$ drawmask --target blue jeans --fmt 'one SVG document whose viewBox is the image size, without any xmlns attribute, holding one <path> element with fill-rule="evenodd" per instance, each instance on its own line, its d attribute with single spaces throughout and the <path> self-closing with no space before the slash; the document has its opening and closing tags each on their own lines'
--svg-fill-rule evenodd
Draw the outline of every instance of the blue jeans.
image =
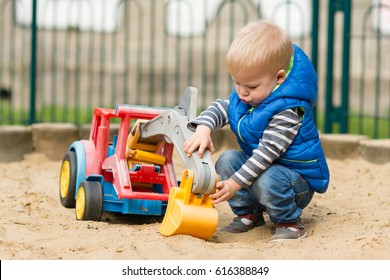
<svg viewBox="0 0 390 280">
<path fill-rule="evenodd" d="M 269 216 L 271 221 L 275 223 L 292 223 L 298 221 L 304 208 L 308 205 L 313 196 L 314 192 L 300 174 L 279 164 L 273 164 L 258 177 L 257 177 L 249 188 L 242 188 L 234 194 L 234 195 L 228 202 L 233 212 L 237 215 L 243 215 L 253 213 L 261 213 L 265 211 Z M 222 180 L 227 180 L 250 158 L 242 151 L 232 150 L 228 150 L 221 155 L 216 163 L 216 171 Z"/>
</svg>

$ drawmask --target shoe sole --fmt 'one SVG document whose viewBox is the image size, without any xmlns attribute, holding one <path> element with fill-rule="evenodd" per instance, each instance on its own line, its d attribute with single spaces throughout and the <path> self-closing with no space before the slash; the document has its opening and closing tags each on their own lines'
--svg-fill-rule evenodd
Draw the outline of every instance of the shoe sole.
<svg viewBox="0 0 390 280">
<path fill-rule="evenodd" d="M 279 239 L 269 240 L 270 243 L 276 242 L 287 241 L 296 241 L 301 239 L 306 238 L 307 234 L 307 233 L 306 231 L 303 235 L 295 239 L 287 239 L 289 238 L 283 239 Z"/>
</svg>

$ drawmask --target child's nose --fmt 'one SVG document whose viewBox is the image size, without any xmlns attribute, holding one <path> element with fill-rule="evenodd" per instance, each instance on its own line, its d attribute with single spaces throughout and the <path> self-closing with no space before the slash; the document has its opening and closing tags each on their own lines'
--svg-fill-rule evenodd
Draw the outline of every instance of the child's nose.
<svg viewBox="0 0 390 280">
<path fill-rule="evenodd" d="M 236 91 L 237 91 L 239 95 L 243 96 L 247 96 L 248 94 L 247 89 L 246 91 L 245 87 L 237 85 L 236 86 Z"/>
</svg>

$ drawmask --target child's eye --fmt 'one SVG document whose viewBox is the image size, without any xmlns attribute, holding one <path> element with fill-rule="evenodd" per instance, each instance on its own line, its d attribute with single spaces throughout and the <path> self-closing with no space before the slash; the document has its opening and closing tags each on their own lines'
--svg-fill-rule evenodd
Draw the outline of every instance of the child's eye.
<svg viewBox="0 0 390 280">
<path fill-rule="evenodd" d="M 253 90 L 257 88 L 257 86 L 252 86 L 248 87 L 250 90 Z"/>
</svg>

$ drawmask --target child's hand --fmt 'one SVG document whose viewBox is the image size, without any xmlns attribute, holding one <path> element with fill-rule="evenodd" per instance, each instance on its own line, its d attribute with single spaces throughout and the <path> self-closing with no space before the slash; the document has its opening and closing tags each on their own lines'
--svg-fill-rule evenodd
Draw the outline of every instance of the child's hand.
<svg viewBox="0 0 390 280">
<path fill-rule="evenodd" d="M 187 155 L 187 156 L 191 156 L 193 152 L 197 149 L 198 149 L 198 156 L 201 157 L 203 156 L 205 150 L 207 149 L 209 150 L 211 154 L 215 152 L 214 146 L 212 142 L 211 135 L 212 131 L 206 126 L 202 125 L 198 125 L 194 134 L 184 142 L 184 150 Z"/>
<path fill-rule="evenodd" d="M 230 179 L 222 181 L 218 181 L 216 184 L 216 189 L 217 189 L 216 193 L 210 195 L 213 204 L 217 204 L 221 202 L 229 200 L 241 187 L 241 186 L 231 179 Z"/>
</svg>

